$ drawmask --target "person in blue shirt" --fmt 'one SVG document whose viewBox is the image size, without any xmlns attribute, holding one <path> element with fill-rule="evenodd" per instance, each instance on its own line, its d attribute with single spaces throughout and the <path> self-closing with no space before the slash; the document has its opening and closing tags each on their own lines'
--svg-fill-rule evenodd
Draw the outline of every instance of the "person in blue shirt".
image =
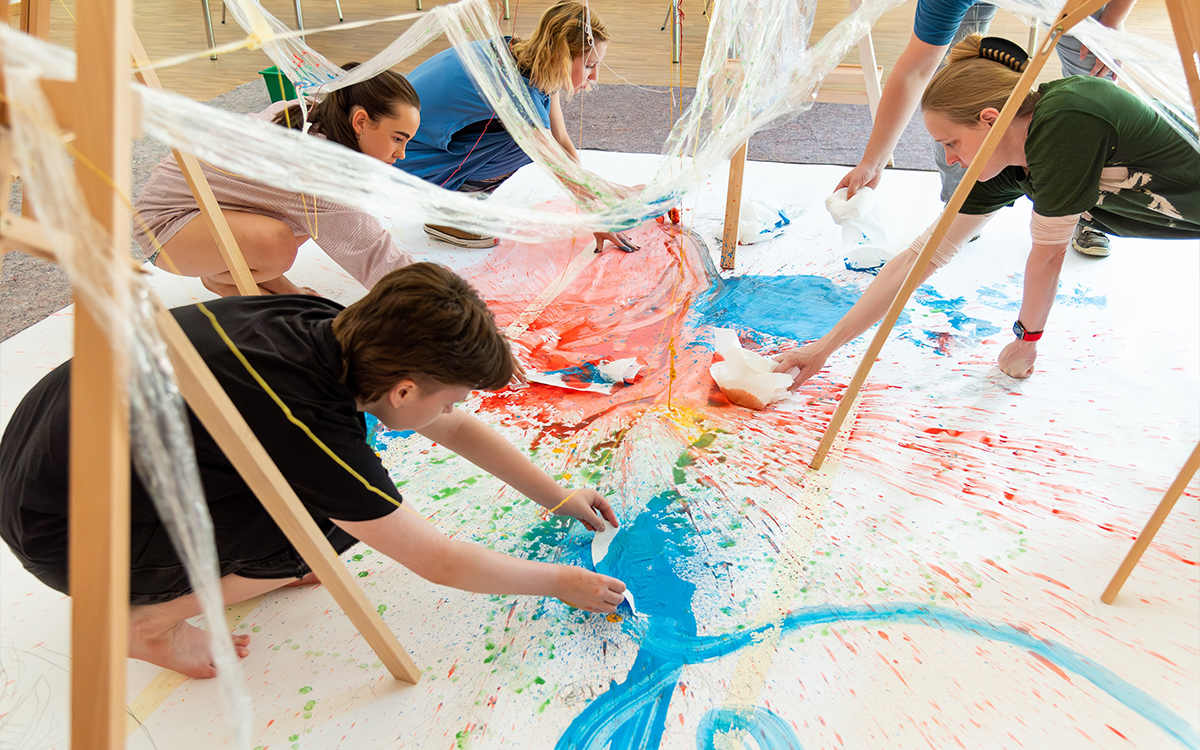
<svg viewBox="0 0 1200 750">
<path fill-rule="evenodd" d="M 970 0 L 918 0 L 912 36 L 889 75 L 880 100 L 873 128 L 864 154 L 858 165 L 843 177 L 836 189 L 846 187 L 850 198 L 862 187 L 877 188 L 884 168 L 917 107 L 921 94 L 938 69 L 947 50 L 971 34 L 985 34 L 995 13 L 995 6 Z M 1064 76 L 1083 75 L 1114 77 L 1111 71 L 1074 37 L 1066 36 L 1056 46 Z M 1103 233 L 1081 224 L 1075 231 L 1071 246 L 1083 254 L 1101 257 L 1109 255 L 1109 240 Z M 1137 0 L 1113 0 L 1092 15 L 1103 25 L 1119 30 Z M 942 201 L 948 201 L 966 170 L 957 165 L 948 165 L 943 157 L 941 147 L 934 143 L 935 160 L 942 174 Z"/>
<path fill-rule="evenodd" d="M 421 129 L 408 145 L 406 160 L 394 164 L 402 170 L 450 190 L 489 195 L 521 167 L 533 162 L 508 132 L 492 107 L 477 89 L 458 52 L 450 48 L 422 63 L 408 77 L 424 104 Z M 578 162 L 579 156 L 564 124 L 560 96 L 580 93 L 597 80 L 599 66 L 607 50 L 609 35 L 603 21 L 582 2 L 562 0 L 544 12 L 529 40 L 506 36 L 507 49 L 498 49 L 495 54 L 512 54 L 542 123 L 568 156 Z M 463 247 L 492 247 L 498 240 L 445 226 L 426 225 L 425 232 L 436 239 Z M 597 252 L 609 241 L 626 252 L 638 249 L 619 233 L 596 233 Z"/>
</svg>

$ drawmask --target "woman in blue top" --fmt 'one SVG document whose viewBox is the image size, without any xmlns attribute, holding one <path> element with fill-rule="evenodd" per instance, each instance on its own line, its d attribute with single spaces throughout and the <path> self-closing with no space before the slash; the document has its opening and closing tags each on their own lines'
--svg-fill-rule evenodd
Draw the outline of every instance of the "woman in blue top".
<svg viewBox="0 0 1200 750">
<path fill-rule="evenodd" d="M 837 189 L 848 188 L 848 197 L 852 197 L 860 187 L 877 188 L 884 168 L 917 107 L 921 95 L 937 70 L 948 49 L 971 34 L 985 34 L 996 9 L 990 5 L 969 0 L 917 0 L 913 33 L 906 47 L 890 72 L 880 100 L 873 128 L 863 158 L 837 185 Z M 1111 72 L 1076 39 L 1067 35 L 1056 46 L 1064 76 L 1080 75 L 1111 76 Z M 1109 244 L 1106 235 L 1080 224 L 1073 238 L 1072 246 L 1081 253 L 1101 257 L 1109 254 Z M 1113 0 L 1092 15 L 1103 25 L 1119 30 L 1137 0 Z M 934 143 L 935 158 L 943 177 L 942 200 L 948 202 L 965 170 L 955 165 L 947 165 L 941 154 L 941 147 Z"/>
<path fill-rule="evenodd" d="M 495 111 L 478 90 L 456 51 L 452 49 L 439 53 L 416 68 L 408 77 L 424 106 L 422 128 L 408 145 L 406 159 L 396 167 L 450 190 L 489 194 L 521 167 L 533 161 L 507 132 Z M 510 38 L 508 50 L 513 56 L 542 122 L 569 157 L 579 162 L 579 156 L 567 132 L 561 108 L 560 91 L 572 95 L 583 91 L 598 78 L 598 68 L 607 50 L 609 35 L 601 19 L 582 2 L 562 0 L 544 12 L 529 40 Z M 450 227 L 426 225 L 425 230 L 431 237 L 463 247 L 491 247 L 497 239 L 473 234 Z M 607 240 L 627 251 L 637 250 L 621 233 L 596 233 L 598 252 Z"/>
</svg>

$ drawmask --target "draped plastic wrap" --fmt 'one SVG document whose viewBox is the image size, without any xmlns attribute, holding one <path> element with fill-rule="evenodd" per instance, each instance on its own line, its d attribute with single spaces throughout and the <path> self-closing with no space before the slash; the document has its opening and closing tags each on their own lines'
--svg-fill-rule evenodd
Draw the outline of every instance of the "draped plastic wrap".
<svg viewBox="0 0 1200 750">
<path fill-rule="evenodd" d="M 662 213 L 724 163 L 753 133 L 781 122 L 808 108 L 825 73 L 840 62 L 878 18 L 903 0 L 869 0 L 810 49 L 807 45 L 815 4 L 812 0 L 737 0 L 716 3 L 695 97 L 671 132 L 657 172 L 641 193 L 607 182 L 581 168 L 558 147 L 541 123 L 510 55 L 495 53 L 505 45 L 494 15 L 486 0 L 465 0 L 430 13 L 451 39 L 479 88 L 497 112 L 506 129 L 539 166 L 558 181 L 581 205 L 573 215 L 495 201 L 479 201 L 442 189 L 364 155 L 252 119 L 219 112 L 174 95 L 141 89 L 146 132 L 164 143 L 195 154 L 213 165 L 280 188 L 300 191 L 387 217 L 446 224 L 530 243 L 591 230 L 630 228 Z M 428 41 L 429 25 L 417 23 L 388 49 L 411 53 Z M 400 59 L 390 52 L 387 58 L 379 56 L 350 72 L 355 77 L 392 66 Z M 323 84 L 327 92 L 350 78 Z M 282 56 L 274 62 L 286 68 Z M 270 55 L 281 52 L 267 45 Z"/>
<path fill-rule="evenodd" d="M 23 190 L 54 245 L 58 263 L 70 276 L 76 298 L 85 301 L 116 350 L 126 355 L 130 413 L 131 451 L 136 469 L 185 564 L 207 620 L 227 718 L 237 748 L 250 748 L 252 717 L 250 702 L 242 687 L 242 673 L 226 628 L 212 524 L 200 481 L 188 419 L 163 342 L 154 321 L 155 307 L 145 277 L 132 262 L 115 264 L 108 255 L 109 235 L 91 216 L 74 175 L 74 168 L 39 82 L 41 78 L 72 80 L 76 74 L 74 54 L 12 31 L 0 25 L 0 50 L 10 116 L 14 160 L 22 179 Z"/>
</svg>

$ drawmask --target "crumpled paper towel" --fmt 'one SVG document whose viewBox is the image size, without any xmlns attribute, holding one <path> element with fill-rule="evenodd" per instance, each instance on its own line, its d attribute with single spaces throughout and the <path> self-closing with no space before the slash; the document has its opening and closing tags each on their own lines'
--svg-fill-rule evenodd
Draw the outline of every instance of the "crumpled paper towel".
<svg viewBox="0 0 1200 750">
<path fill-rule="evenodd" d="M 847 200 L 848 188 L 842 188 L 826 198 L 825 204 L 834 221 L 842 227 L 842 240 L 847 249 L 847 267 L 853 270 L 868 270 L 880 267 L 892 257 L 879 211 L 877 199 L 872 188 L 864 187 L 858 190 L 853 198 Z"/>
<path fill-rule="evenodd" d="M 787 372 L 773 372 L 777 363 L 771 359 L 742 348 L 736 332 L 730 329 L 714 328 L 714 341 L 716 350 L 724 357 L 724 361 L 712 363 L 710 373 L 723 394 L 734 404 L 757 410 L 761 410 L 771 403 L 786 397 L 794 376 L 798 370 L 794 368 Z"/>
</svg>

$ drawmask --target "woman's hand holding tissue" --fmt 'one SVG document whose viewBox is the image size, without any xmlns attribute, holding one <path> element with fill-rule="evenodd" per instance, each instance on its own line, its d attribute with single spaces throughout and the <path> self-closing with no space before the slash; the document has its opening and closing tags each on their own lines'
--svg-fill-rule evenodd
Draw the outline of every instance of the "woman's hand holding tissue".
<svg viewBox="0 0 1200 750">
<path fill-rule="evenodd" d="M 863 161 L 861 162 L 845 175 L 835 188 L 835 192 L 843 188 L 848 188 L 848 198 L 853 198 L 859 189 L 863 187 L 876 188 L 881 180 L 883 169 Z"/>
<path fill-rule="evenodd" d="M 617 518 L 609 502 L 605 496 L 593 489 L 581 488 L 571 492 L 564 503 L 555 512 L 560 515 L 564 515 L 574 518 L 579 521 L 590 531 L 601 531 L 605 528 L 604 521 L 614 527 L 620 526 Z"/>
<path fill-rule="evenodd" d="M 794 390 L 822 370 L 829 355 L 819 343 L 815 342 L 797 348 L 784 351 L 774 357 L 777 363 L 775 371 L 780 373 L 796 370 L 790 390 Z"/>
</svg>

